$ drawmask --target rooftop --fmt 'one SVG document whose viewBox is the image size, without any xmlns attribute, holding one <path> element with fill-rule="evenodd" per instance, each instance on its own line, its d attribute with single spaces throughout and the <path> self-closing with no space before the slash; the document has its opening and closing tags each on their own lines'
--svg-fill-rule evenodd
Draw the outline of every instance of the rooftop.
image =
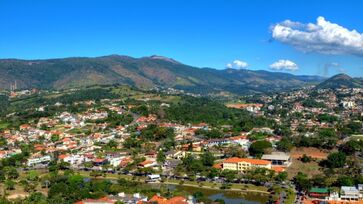
<svg viewBox="0 0 363 204">
<path fill-rule="evenodd" d="M 269 161 L 257 159 L 245 158 L 231 157 L 233 158 L 229 158 L 223 161 L 223 163 L 236 163 L 243 162 L 259 165 L 267 165 L 272 163 Z"/>
</svg>

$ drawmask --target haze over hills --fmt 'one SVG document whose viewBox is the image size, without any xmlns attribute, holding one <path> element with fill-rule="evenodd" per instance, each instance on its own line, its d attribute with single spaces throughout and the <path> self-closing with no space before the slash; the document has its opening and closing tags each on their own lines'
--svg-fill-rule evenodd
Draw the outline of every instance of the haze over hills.
<svg viewBox="0 0 363 204">
<path fill-rule="evenodd" d="M 324 79 L 318 76 L 298 76 L 286 73 L 263 71 L 255 71 L 243 69 L 228 69 L 220 70 L 209 68 L 199 68 L 187 65 L 170 58 L 155 55 L 150 57 L 135 58 L 127 56 L 115 55 L 108 56 L 96 57 L 92 58 L 84 57 L 78 57 L 57 59 L 35 60 L 4 59 L 0 60 L 0 88 L 7 89 L 16 81 L 18 88 L 42 88 L 59 89 L 77 87 L 81 87 L 99 84 L 125 84 L 142 88 L 150 88 L 155 86 L 172 87 L 193 92 L 209 92 L 226 91 L 234 93 L 251 93 L 284 90 L 301 87 L 311 83 L 315 85 Z"/>
</svg>

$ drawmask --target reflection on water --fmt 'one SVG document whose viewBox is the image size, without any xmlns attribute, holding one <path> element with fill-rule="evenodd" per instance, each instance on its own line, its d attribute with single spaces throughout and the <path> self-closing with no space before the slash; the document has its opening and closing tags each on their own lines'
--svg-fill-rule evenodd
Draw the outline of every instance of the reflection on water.
<svg viewBox="0 0 363 204">
<path fill-rule="evenodd" d="M 268 200 L 268 194 L 264 194 L 251 192 L 246 192 L 226 191 L 214 189 L 206 189 L 194 187 L 187 186 L 159 184 L 149 184 L 153 188 L 165 188 L 171 191 L 171 192 L 175 191 L 190 195 L 194 194 L 196 192 L 201 192 L 206 196 L 212 200 L 221 199 L 226 200 L 224 201 L 228 204 L 263 204 L 267 202 Z"/>
</svg>

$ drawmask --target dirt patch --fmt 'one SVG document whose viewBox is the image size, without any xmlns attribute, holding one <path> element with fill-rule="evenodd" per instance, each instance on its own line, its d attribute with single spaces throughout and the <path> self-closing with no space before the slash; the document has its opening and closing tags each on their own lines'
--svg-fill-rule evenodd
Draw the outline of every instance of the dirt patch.
<svg viewBox="0 0 363 204">
<path fill-rule="evenodd" d="M 6 197 L 8 198 L 6 199 L 14 199 L 21 198 L 22 199 L 30 195 L 27 193 L 12 193 Z"/>
<path fill-rule="evenodd" d="M 308 156 L 312 157 L 312 158 L 321 160 L 326 159 L 329 153 L 330 152 L 319 150 L 321 149 L 310 147 L 302 147 L 298 148 L 294 148 L 291 152 L 290 154 L 292 158 L 297 159 L 301 157 L 305 154 Z"/>
</svg>

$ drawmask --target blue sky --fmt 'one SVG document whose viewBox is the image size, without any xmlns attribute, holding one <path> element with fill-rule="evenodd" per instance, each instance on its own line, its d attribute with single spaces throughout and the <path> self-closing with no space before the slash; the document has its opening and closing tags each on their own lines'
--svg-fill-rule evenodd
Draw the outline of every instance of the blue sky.
<svg viewBox="0 0 363 204">
<path fill-rule="evenodd" d="M 296 1 L 278 0 L 272 1 L 255 0 L 251 1 L 233 0 L 208 1 L 188 0 L 155 0 L 151 1 L 131 0 L 116 1 L 108 0 L 26 0 L 0 0 L 0 58 L 44 59 L 77 56 L 99 56 L 113 54 L 129 55 L 135 57 L 149 56 L 155 54 L 170 57 L 189 65 L 222 69 L 227 67 L 290 72 L 296 74 L 325 75 L 329 76 L 341 72 L 345 72 L 353 76 L 363 76 L 363 45 L 363 34 L 363 2 L 356 0 L 334 1 L 312 0 Z M 309 23 L 316 24 L 319 16 L 324 17 L 323 22 L 340 25 L 325 32 L 321 29 L 310 30 L 302 36 L 295 31 L 306 31 Z M 348 29 L 346 42 L 329 34 L 342 28 Z M 292 32 L 287 36 L 277 32 L 273 37 L 275 25 L 280 25 Z M 291 26 L 286 20 L 299 22 L 299 26 Z M 327 40 L 321 38 L 328 34 Z M 351 33 L 354 28 L 357 34 Z M 352 34 L 354 40 L 349 40 Z"/>
</svg>

